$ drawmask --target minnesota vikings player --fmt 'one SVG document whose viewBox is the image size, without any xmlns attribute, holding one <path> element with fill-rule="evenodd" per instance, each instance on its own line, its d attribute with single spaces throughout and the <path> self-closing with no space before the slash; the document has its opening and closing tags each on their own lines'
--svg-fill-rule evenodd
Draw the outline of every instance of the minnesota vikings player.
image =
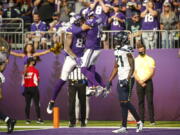
<svg viewBox="0 0 180 135">
<path fill-rule="evenodd" d="M 96 89 L 95 93 L 93 93 L 97 95 L 95 96 L 99 96 L 104 89 L 105 86 L 100 76 L 95 70 L 95 64 L 97 59 L 99 55 L 101 50 L 100 45 L 100 40 L 101 42 L 100 36 L 100 32 L 99 25 L 101 24 L 102 20 L 101 18 L 96 18 L 98 17 L 94 16 L 94 12 L 92 11 L 88 13 L 88 15 L 89 19 L 86 22 L 86 24 L 90 26 L 92 28 L 88 30 L 86 36 L 85 47 L 86 49 L 82 58 L 81 72 L 87 77 L 88 81 L 88 86 L 90 83 L 90 87 L 92 87 Z"/>
<path fill-rule="evenodd" d="M 70 27 L 67 31 L 64 50 L 65 52 L 66 57 L 63 65 L 61 74 L 60 78 L 57 83 L 54 89 L 52 98 L 51 99 L 49 103 L 47 109 L 47 111 L 50 115 L 52 112 L 52 110 L 54 106 L 55 101 L 62 87 L 65 83 L 67 80 L 70 73 L 75 67 L 78 63 L 79 66 L 81 63 L 81 59 L 79 58 L 83 56 L 84 46 L 84 41 L 86 34 L 86 33 L 82 31 L 84 31 L 90 28 L 88 25 L 84 24 L 83 25 L 83 20 L 81 16 L 77 15 L 74 23 L 73 23 L 72 27 Z"/>
<path fill-rule="evenodd" d="M 140 122 L 140 118 L 134 107 L 130 102 L 131 89 L 132 89 L 133 84 L 133 80 L 132 78 L 134 70 L 134 59 L 131 52 L 133 51 L 129 48 L 128 34 L 124 32 L 118 32 L 114 37 L 114 43 L 116 47 L 116 49 L 114 52 L 114 54 L 116 58 L 115 62 L 114 67 L 110 76 L 109 81 L 107 84 L 107 89 L 110 89 L 112 82 L 112 81 L 118 73 L 118 81 L 117 88 L 118 96 L 120 103 L 122 114 L 122 127 L 119 129 L 111 131 L 114 133 L 126 133 L 127 131 L 127 122 L 128 110 L 129 110 L 137 122 L 137 127 L 136 132 L 140 132 L 142 130 L 143 126 L 143 124 L 141 120 Z"/>
</svg>

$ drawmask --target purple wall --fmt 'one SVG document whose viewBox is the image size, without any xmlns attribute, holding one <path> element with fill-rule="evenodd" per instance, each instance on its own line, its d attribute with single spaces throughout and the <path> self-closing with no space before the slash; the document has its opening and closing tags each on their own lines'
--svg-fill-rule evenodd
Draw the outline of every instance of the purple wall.
<svg viewBox="0 0 180 135">
<path fill-rule="evenodd" d="M 180 65 L 180 60 L 177 56 L 177 49 L 170 49 L 166 50 L 156 50 L 146 52 L 156 60 L 156 73 L 153 80 L 154 82 L 154 92 L 155 114 L 155 120 L 180 120 L 180 106 L 179 102 L 180 96 L 180 71 L 179 73 Z M 22 59 L 11 56 L 10 61 L 5 72 L 6 79 L 6 83 L 4 85 L 3 93 L 4 97 L 0 104 L 1 107 L 0 110 L 18 119 L 24 119 L 24 98 L 21 94 L 22 89 L 21 85 L 21 73 L 23 69 L 23 61 Z M 60 73 L 60 69 L 61 69 L 64 58 L 65 57 L 61 55 L 57 56 L 50 54 L 41 57 L 42 61 L 36 65 L 40 72 L 41 81 L 40 86 L 41 101 L 42 113 L 43 119 L 52 119 L 52 116 L 46 113 L 46 107 L 51 96 L 54 85 Z M 104 99 L 100 97 L 96 98 L 92 97 L 90 101 L 91 110 L 90 115 L 91 120 L 121 120 L 119 103 L 117 99 L 116 87 L 117 77 L 113 82 L 113 88 L 112 92 L 108 97 Z M 97 71 L 101 74 L 106 82 L 113 67 L 114 59 L 112 50 L 104 50 L 101 54 L 96 65 Z M 56 105 L 60 107 L 60 113 L 61 119 L 66 120 L 68 119 L 68 110 L 67 89 L 66 85 L 58 97 Z M 136 90 L 133 89 L 132 102 L 137 108 L 137 101 Z M 32 112 L 32 118 L 35 119 L 34 106 L 31 112 Z M 135 56 L 138 54 L 135 52 Z"/>
</svg>

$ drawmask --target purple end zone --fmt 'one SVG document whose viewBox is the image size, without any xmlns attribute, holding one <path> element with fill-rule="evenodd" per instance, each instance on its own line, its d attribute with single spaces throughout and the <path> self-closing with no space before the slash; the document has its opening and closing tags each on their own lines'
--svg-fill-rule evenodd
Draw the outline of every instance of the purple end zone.
<svg viewBox="0 0 180 135">
<path fill-rule="evenodd" d="M 112 130 L 114 130 L 114 128 L 60 128 L 58 129 L 51 129 L 43 130 L 25 131 L 16 131 L 12 134 L 15 135 L 114 135 L 114 133 L 112 133 Z M 142 132 L 138 133 L 135 132 L 135 129 L 129 129 L 127 135 L 134 135 L 138 134 L 143 135 L 180 135 L 180 129 L 144 129 Z M 0 133 L 0 135 L 6 135 L 6 133 Z"/>
</svg>

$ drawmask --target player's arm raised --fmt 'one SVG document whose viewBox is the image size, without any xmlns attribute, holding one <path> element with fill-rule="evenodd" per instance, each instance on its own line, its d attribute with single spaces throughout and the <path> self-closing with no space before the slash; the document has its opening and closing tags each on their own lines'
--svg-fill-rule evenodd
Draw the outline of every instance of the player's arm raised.
<svg viewBox="0 0 180 135">
<path fill-rule="evenodd" d="M 100 5 L 101 5 L 104 12 L 107 13 L 109 12 L 110 8 L 104 4 L 103 0 L 99 0 Z"/>
<path fill-rule="evenodd" d="M 47 54 L 51 52 L 50 50 L 45 50 L 45 51 L 34 53 L 33 56 L 35 57 Z"/>
<path fill-rule="evenodd" d="M 95 0 L 94 2 L 90 4 L 90 7 L 92 11 L 96 6 L 99 1 L 100 0 Z"/>
<path fill-rule="evenodd" d="M 11 51 L 10 50 L 10 54 L 17 57 L 21 57 L 21 58 L 25 57 L 25 54 L 23 53 L 18 53 Z"/>
</svg>

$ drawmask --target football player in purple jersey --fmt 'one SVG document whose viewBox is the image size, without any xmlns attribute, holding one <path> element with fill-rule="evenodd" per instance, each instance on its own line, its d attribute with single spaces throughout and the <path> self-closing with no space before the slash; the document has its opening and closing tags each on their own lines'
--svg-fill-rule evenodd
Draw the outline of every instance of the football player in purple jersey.
<svg viewBox="0 0 180 135">
<path fill-rule="evenodd" d="M 71 27 L 67 29 L 66 34 L 65 44 L 64 49 L 66 58 L 65 59 L 62 69 L 60 78 L 57 82 L 55 87 L 53 93 L 51 100 L 50 99 L 47 109 L 47 111 L 50 115 L 52 112 L 52 110 L 54 106 L 55 101 L 60 91 L 67 80 L 70 73 L 76 66 L 81 64 L 81 59 L 79 58 L 83 56 L 84 47 L 86 32 L 83 32 L 86 30 L 91 28 L 87 25 L 82 23 L 84 22 L 81 16 L 77 15 L 76 17 L 75 15 L 75 20 Z"/>
<path fill-rule="evenodd" d="M 142 7 L 141 12 L 141 19 L 142 17 L 141 25 L 141 30 L 157 30 L 159 28 L 158 24 L 159 26 L 157 15 L 158 17 L 158 12 L 156 11 L 154 3 L 151 1 L 149 1 L 146 3 L 146 7 Z M 143 42 L 147 49 L 152 49 L 156 47 L 157 43 L 157 33 L 153 32 L 146 31 L 148 32 L 143 32 L 142 35 Z"/>
<path fill-rule="evenodd" d="M 99 96 L 104 89 L 105 86 L 100 76 L 95 70 L 95 64 L 99 55 L 100 55 L 101 50 L 100 43 L 101 42 L 100 35 L 100 30 L 99 26 L 102 22 L 102 20 L 103 19 L 99 18 L 93 14 L 95 12 L 91 11 L 88 16 L 89 18 L 88 20 L 87 18 L 86 24 L 90 26 L 92 28 L 88 30 L 86 36 L 85 47 L 86 49 L 82 58 L 81 72 L 87 77 L 89 86 L 90 87 L 94 89 L 95 89 L 95 93 L 93 93 L 97 96 Z"/>
</svg>

